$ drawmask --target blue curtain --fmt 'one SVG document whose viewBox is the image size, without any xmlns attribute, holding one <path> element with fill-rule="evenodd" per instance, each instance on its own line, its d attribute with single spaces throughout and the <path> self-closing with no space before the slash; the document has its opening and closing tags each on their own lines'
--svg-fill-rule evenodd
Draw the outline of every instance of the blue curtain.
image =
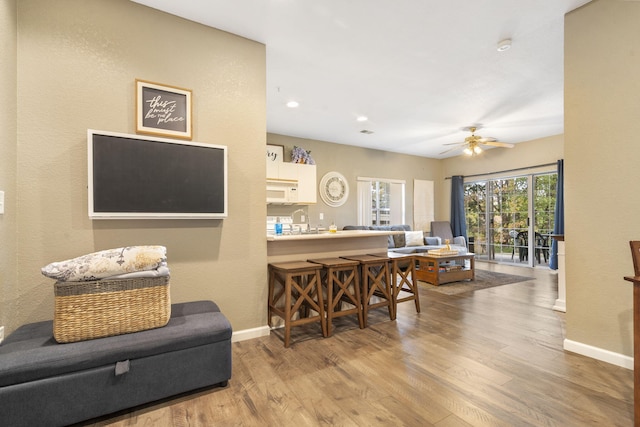
<svg viewBox="0 0 640 427">
<path fill-rule="evenodd" d="M 451 224 L 453 236 L 464 236 L 466 241 L 468 241 L 467 236 L 466 222 L 464 202 L 464 181 L 463 176 L 452 176 L 451 207 Z"/>
<path fill-rule="evenodd" d="M 563 161 L 562 159 L 557 161 L 557 176 L 556 199 L 554 221 L 554 227 L 553 234 L 560 235 L 564 235 L 564 187 L 563 180 L 564 182 Z M 558 270 L 557 240 L 553 238 L 549 266 L 552 270 Z"/>
</svg>

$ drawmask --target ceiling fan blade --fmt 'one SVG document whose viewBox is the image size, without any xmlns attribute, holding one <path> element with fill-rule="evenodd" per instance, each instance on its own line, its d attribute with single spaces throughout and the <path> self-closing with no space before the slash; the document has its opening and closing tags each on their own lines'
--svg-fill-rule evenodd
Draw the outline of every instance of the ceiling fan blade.
<svg viewBox="0 0 640 427">
<path fill-rule="evenodd" d="M 495 141 L 489 141 L 485 142 L 479 142 L 483 145 L 491 146 L 508 148 L 512 148 L 515 146 L 514 144 L 501 142 Z"/>
<path fill-rule="evenodd" d="M 497 142 L 497 139 L 492 137 L 482 137 L 477 141 L 481 143 L 492 142 Z"/>
<path fill-rule="evenodd" d="M 442 155 L 453 151 L 458 150 L 462 147 L 460 146 L 456 147 L 453 147 L 438 154 Z"/>
<path fill-rule="evenodd" d="M 464 148 L 465 151 L 470 151 L 470 154 L 478 154 L 481 152 L 480 145 L 485 146 L 490 146 L 508 148 L 512 148 L 516 145 L 509 143 L 498 142 L 497 139 L 492 137 L 483 137 L 474 133 L 481 127 L 474 125 L 463 129 L 463 130 L 471 132 L 471 136 L 465 138 L 464 142 L 448 143 L 442 145 L 447 146 L 454 145 L 454 147 L 439 154 L 442 155 L 451 152 L 451 151 Z"/>
</svg>

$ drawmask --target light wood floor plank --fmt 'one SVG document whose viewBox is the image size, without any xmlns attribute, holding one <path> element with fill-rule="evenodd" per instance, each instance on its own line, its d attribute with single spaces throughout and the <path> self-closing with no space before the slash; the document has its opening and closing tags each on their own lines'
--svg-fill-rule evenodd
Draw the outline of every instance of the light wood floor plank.
<svg viewBox="0 0 640 427">
<path fill-rule="evenodd" d="M 311 324 L 293 328 L 290 349 L 283 348 L 283 329 L 274 330 L 270 336 L 232 344 L 234 375 L 225 389 L 208 388 L 80 424 L 84 426 L 293 426 L 426 426 L 445 427 L 496 426 L 631 426 L 633 422 L 633 371 L 563 351 L 564 314 L 551 310 L 557 296 L 557 276 L 547 269 L 506 266 L 477 262 L 479 268 L 530 277 L 528 281 L 452 296 L 443 295 L 420 286 L 421 313 L 416 313 L 412 302 L 400 304 L 396 320 L 391 322 L 385 309 L 371 310 L 367 329 L 360 330 L 354 315 L 336 319 L 332 338 L 322 338 L 319 325 Z"/>
</svg>

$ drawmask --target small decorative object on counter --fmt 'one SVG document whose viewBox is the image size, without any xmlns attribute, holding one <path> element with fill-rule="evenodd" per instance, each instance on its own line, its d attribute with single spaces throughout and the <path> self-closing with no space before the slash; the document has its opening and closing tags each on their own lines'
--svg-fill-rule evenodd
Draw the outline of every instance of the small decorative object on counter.
<svg viewBox="0 0 640 427">
<path fill-rule="evenodd" d="M 337 227 L 334 222 L 332 222 L 329 228 L 330 233 L 336 233 L 337 231 Z"/>
</svg>

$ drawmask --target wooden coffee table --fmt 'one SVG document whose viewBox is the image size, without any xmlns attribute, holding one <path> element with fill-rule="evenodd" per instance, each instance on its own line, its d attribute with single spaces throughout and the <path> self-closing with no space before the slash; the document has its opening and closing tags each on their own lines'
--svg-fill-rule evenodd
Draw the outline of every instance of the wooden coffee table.
<svg viewBox="0 0 640 427">
<path fill-rule="evenodd" d="M 465 280 L 473 280 L 475 276 L 474 263 L 475 265 L 475 254 L 471 253 L 446 256 L 437 256 L 426 253 L 415 253 L 414 257 L 417 263 L 416 276 L 418 280 L 424 281 L 437 286 L 441 284 Z M 469 260 L 469 265 L 465 266 L 465 260 Z"/>
</svg>

